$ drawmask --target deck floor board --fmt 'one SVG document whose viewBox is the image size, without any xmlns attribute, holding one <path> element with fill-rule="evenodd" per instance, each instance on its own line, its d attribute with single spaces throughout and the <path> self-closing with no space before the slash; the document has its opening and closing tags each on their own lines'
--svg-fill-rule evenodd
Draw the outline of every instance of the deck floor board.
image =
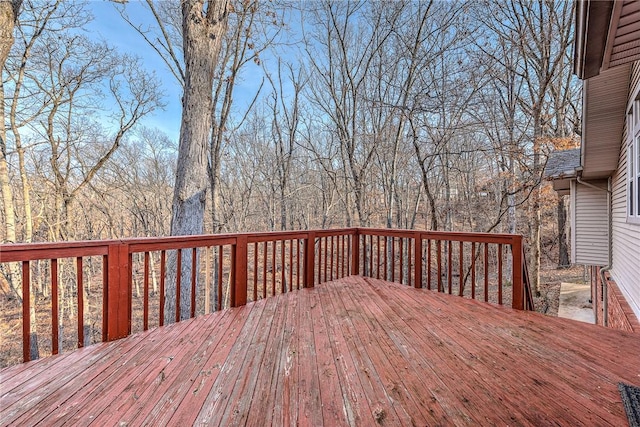
<svg viewBox="0 0 640 427">
<path fill-rule="evenodd" d="M 165 357 L 171 361 L 171 366 L 160 371 L 147 386 L 147 388 L 136 394 L 135 401 L 124 413 L 116 412 L 113 416 L 119 416 L 119 421 L 134 422 L 138 419 L 144 419 L 153 411 L 160 412 L 161 407 L 160 403 L 173 401 L 181 399 L 187 394 L 190 389 L 201 385 L 200 379 L 203 374 L 200 364 L 203 358 L 208 358 L 212 350 L 216 348 L 223 336 L 219 334 L 210 334 L 218 328 L 227 328 L 237 313 L 228 312 L 221 316 L 216 316 L 211 319 L 211 323 L 205 323 L 206 327 L 202 329 L 197 351 L 191 352 L 184 351 L 175 355 L 171 353 L 164 353 Z M 158 402 L 155 408 L 147 402 Z"/>
<path fill-rule="evenodd" d="M 486 342 L 476 349 L 502 362 L 499 376 L 493 376 L 493 381 L 499 381 L 493 389 L 498 389 L 499 384 L 517 384 L 521 380 L 530 392 L 536 394 L 546 394 L 549 398 L 542 407 L 535 399 L 531 405 L 538 405 L 539 411 L 555 411 L 553 416 L 568 418 L 575 417 L 575 422 L 582 422 L 588 425 L 604 423 L 616 409 L 619 399 L 616 389 L 603 393 L 597 403 L 593 398 L 593 382 L 582 381 L 586 378 L 604 381 L 613 374 L 608 370 L 612 367 L 608 362 L 610 356 L 603 354 L 597 359 L 589 350 L 593 338 L 587 330 L 603 330 L 595 325 L 585 325 L 585 335 L 579 340 L 568 346 L 566 341 L 573 341 L 579 333 L 571 328 L 545 334 L 537 334 L 534 328 L 526 328 L 520 324 L 522 319 L 515 320 L 515 325 L 503 325 L 494 316 L 491 320 L 475 327 Z M 506 366 L 522 363 L 528 363 L 534 359 L 537 376 L 532 378 L 521 377 L 518 370 L 505 370 Z M 630 367 L 640 373 L 640 366 L 629 364 L 630 359 L 621 361 L 615 369 L 623 367 L 624 373 L 620 371 L 621 375 L 629 374 Z M 462 340 L 464 335 L 452 334 L 450 328 L 444 327 L 443 331 L 451 336 L 451 343 Z M 393 306 L 399 308 L 408 295 L 391 293 L 390 298 L 394 295 L 401 299 Z M 561 326 L 581 326 L 573 321 L 560 321 Z M 439 304 L 438 318 L 445 310 L 442 300 Z M 465 349 L 474 348 L 474 343 L 463 344 Z M 421 299 L 417 298 L 412 301 L 417 308 Z M 572 407 L 571 415 L 567 415 L 567 405 Z M 638 352 L 632 359 L 638 360 Z M 468 322 L 472 321 L 473 317 L 468 317 Z M 516 341 L 512 338 L 525 338 Z M 491 378 L 490 371 L 485 374 Z M 604 360 L 607 366 L 601 366 Z M 509 374 L 514 381 L 509 381 Z M 482 310 L 487 308 L 480 304 Z M 517 391 L 512 396 L 518 396 Z M 613 396 L 612 400 L 606 398 Z"/>
<path fill-rule="evenodd" d="M 452 329 L 448 324 L 451 320 L 442 314 L 447 311 L 441 302 L 425 308 L 416 304 L 405 295 L 394 295 L 388 292 L 384 298 L 389 300 L 390 307 L 401 318 L 407 315 L 405 307 L 411 307 L 416 310 L 427 310 L 432 314 L 429 329 L 437 331 L 443 345 L 440 351 L 448 363 L 452 364 L 448 370 L 452 372 L 467 373 L 464 383 L 475 384 L 474 390 L 480 390 L 489 385 L 495 399 L 510 409 L 512 413 L 518 413 L 523 406 L 521 388 L 526 388 L 530 394 L 555 392 L 555 390 L 539 390 L 539 381 L 535 380 L 527 385 L 519 374 L 519 370 L 510 370 L 505 368 L 520 364 L 522 355 L 516 347 L 508 351 L 510 344 L 509 337 L 500 332 L 498 325 L 491 323 L 473 325 L 475 336 L 481 336 L 485 338 L 482 342 L 466 335 L 451 333 Z M 526 403 L 530 408 L 531 418 L 525 413 L 520 415 L 534 424 L 540 413 L 553 420 L 564 416 L 564 409 L 557 400 L 551 399 L 543 404 L 534 398 Z M 483 422 L 513 422 L 512 419 L 495 418 L 497 414 L 488 414 Z M 459 385 L 460 381 L 451 381 L 450 383 Z M 476 382 L 475 378 L 480 378 L 480 385 Z M 477 412 L 477 408 L 472 408 L 472 413 Z M 482 363 L 474 363 L 478 359 Z M 544 369 L 544 363 L 539 368 Z M 464 392 L 459 395 L 465 396 Z"/>
<path fill-rule="evenodd" d="M 354 276 L 296 291 L 131 336 L 127 338 L 0 370 L 0 425 L 189 425 L 193 424 L 306 426 L 365 425 L 625 425 L 626 418 L 616 385 L 621 381 L 640 386 L 640 335 L 510 309 L 369 278 Z"/>
</svg>

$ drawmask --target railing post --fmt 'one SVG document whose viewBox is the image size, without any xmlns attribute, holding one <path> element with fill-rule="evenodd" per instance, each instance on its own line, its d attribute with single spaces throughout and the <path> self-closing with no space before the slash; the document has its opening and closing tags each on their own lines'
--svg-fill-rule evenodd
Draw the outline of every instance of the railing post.
<svg viewBox="0 0 640 427">
<path fill-rule="evenodd" d="M 360 267 L 359 263 L 360 259 L 360 236 L 359 229 L 355 229 L 355 234 L 352 235 L 352 256 L 351 271 L 351 275 L 360 275 Z"/>
<path fill-rule="evenodd" d="M 248 257 L 247 252 L 248 240 L 246 235 L 239 235 L 236 240 L 236 244 L 231 247 L 231 265 L 233 277 L 233 282 L 232 291 L 230 297 L 230 305 L 233 307 L 245 306 L 247 302 L 247 271 Z"/>
<path fill-rule="evenodd" d="M 314 287 L 315 267 L 315 239 L 316 237 L 315 232 L 309 232 L 305 241 L 304 256 L 304 288 L 310 288 Z"/>
<path fill-rule="evenodd" d="M 415 232 L 414 235 L 414 286 L 416 288 L 421 288 L 422 286 L 422 237 L 420 232 Z"/>
<path fill-rule="evenodd" d="M 523 259 L 522 240 L 522 236 L 517 235 L 513 237 L 511 248 L 512 248 L 512 308 L 521 310 L 525 310 L 524 303 L 524 294 L 523 271 Z"/>
<path fill-rule="evenodd" d="M 103 311 L 103 315 L 106 319 L 106 341 L 111 341 L 125 337 L 129 334 L 130 316 L 130 291 L 129 273 L 130 269 L 129 262 L 130 261 L 128 244 L 117 242 L 109 243 L 107 261 L 107 280 Z"/>
</svg>

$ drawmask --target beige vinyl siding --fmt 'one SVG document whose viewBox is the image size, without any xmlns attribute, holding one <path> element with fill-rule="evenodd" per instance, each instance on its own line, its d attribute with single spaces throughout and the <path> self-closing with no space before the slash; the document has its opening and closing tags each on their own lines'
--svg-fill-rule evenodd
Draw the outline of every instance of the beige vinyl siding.
<svg viewBox="0 0 640 427">
<path fill-rule="evenodd" d="M 572 204 L 574 208 L 572 212 L 574 231 L 572 241 L 572 254 L 573 262 L 577 264 L 602 266 L 608 264 L 608 214 L 607 191 L 607 181 L 600 180 L 588 182 L 604 190 L 600 190 L 572 181 Z"/>
<path fill-rule="evenodd" d="M 613 246 L 613 261 L 611 273 L 620 290 L 636 315 L 640 320 L 640 224 L 627 223 L 627 184 L 626 180 L 627 168 L 627 149 L 629 142 L 626 125 L 622 145 L 619 155 L 618 167 L 612 178 L 612 200 L 613 222 L 612 226 Z M 633 65 L 631 96 L 636 93 L 636 89 L 640 83 L 640 63 L 636 61 Z"/>
</svg>

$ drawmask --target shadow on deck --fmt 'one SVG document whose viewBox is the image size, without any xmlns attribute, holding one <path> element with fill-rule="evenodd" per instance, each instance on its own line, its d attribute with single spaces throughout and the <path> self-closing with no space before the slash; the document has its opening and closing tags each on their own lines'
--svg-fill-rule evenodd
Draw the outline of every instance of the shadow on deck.
<svg viewBox="0 0 640 427">
<path fill-rule="evenodd" d="M 617 386 L 619 381 L 640 385 L 640 336 L 465 299 L 369 278 L 351 276 L 345 278 L 134 335 L 127 338 L 0 370 L 0 424 L 32 425 L 45 420 L 47 425 L 67 424 L 126 425 L 339 425 L 549 425 L 627 425 Z"/>
</svg>

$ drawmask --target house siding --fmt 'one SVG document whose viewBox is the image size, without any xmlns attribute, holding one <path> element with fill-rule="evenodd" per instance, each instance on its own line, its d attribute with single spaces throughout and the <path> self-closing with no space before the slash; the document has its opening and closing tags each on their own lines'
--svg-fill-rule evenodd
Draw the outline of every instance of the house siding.
<svg viewBox="0 0 640 427">
<path fill-rule="evenodd" d="M 589 183 L 602 189 L 601 190 L 573 181 L 572 198 L 572 222 L 574 226 L 574 232 L 572 236 L 572 260 L 574 264 L 589 265 L 608 265 L 608 214 L 607 181 L 598 180 Z"/>
<path fill-rule="evenodd" d="M 619 156 L 618 167 L 612 177 L 612 206 L 613 222 L 612 226 L 613 246 L 613 263 L 610 272 L 618 287 L 636 317 L 640 319 L 640 224 L 627 223 L 627 185 L 626 181 L 627 169 L 627 162 L 626 153 L 629 142 L 625 129 L 623 141 Z M 640 63 L 636 62 L 633 67 L 632 82 L 630 96 L 634 95 L 640 83 Z"/>
</svg>

